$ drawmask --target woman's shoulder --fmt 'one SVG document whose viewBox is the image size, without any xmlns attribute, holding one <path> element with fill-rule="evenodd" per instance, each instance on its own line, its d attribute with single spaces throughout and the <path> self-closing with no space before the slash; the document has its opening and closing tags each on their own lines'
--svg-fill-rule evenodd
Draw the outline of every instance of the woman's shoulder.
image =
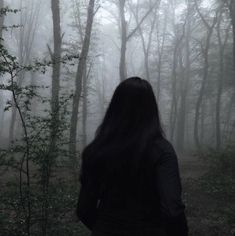
<svg viewBox="0 0 235 236">
<path fill-rule="evenodd" d="M 170 141 L 165 138 L 161 138 L 153 140 L 150 150 L 151 155 L 154 162 L 164 160 L 166 156 L 175 157 L 176 157 L 176 153 L 174 148 Z"/>
<path fill-rule="evenodd" d="M 174 151 L 174 148 L 170 141 L 163 137 L 161 138 L 155 139 L 152 141 L 152 145 L 151 146 L 154 151 L 156 151 L 156 150 L 160 152 L 173 151 Z"/>
</svg>

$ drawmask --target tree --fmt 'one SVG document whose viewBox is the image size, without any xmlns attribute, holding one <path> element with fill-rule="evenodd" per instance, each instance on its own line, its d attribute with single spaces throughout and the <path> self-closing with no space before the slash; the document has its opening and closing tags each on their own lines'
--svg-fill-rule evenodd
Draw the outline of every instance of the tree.
<svg viewBox="0 0 235 236">
<path fill-rule="evenodd" d="M 233 0 L 227 0 L 227 3 L 229 8 L 231 20 L 233 32 L 233 57 L 234 71 L 235 69 L 235 1 Z"/>
<path fill-rule="evenodd" d="M 88 107 L 88 78 L 90 73 L 91 67 L 87 69 L 89 62 L 89 60 L 87 60 L 85 65 L 84 72 L 82 80 L 82 128 L 82 146 L 85 147 L 87 142 L 87 125 Z M 84 36 L 85 32 L 84 31 L 83 20 L 82 16 L 81 3 L 79 0 L 73 0 L 73 6 L 74 8 L 73 13 L 74 23 L 73 25 L 78 33 L 79 41 L 78 39 L 78 44 L 81 45 L 83 44 Z"/>
<path fill-rule="evenodd" d="M 80 97 L 82 92 L 82 80 L 84 75 L 84 71 L 86 66 L 87 58 L 89 50 L 91 38 L 91 34 L 94 17 L 95 11 L 95 0 L 90 0 L 88 6 L 87 15 L 87 19 L 85 31 L 85 35 L 83 41 L 81 52 L 77 69 L 76 76 L 75 86 L 75 90 L 73 98 L 72 111 L 71 119 L 70 134 L 70 141 L 69 148 L 72 160 L 75 167 L 77 162 L 76 157 L 76 143 L 78 116 L 78 110 L 80 101 Z"/>
<path fill-rule="evenodd" d="M 162 75 L 162 67 L 163 63 L 164 49 L 166 40 L 167 24 L 167 9 L 164 9 L 164 19 L 162 32 L 161 33 L 160 26 L 160 16 L 157 20 L 156 32 L 157 42 L 157 56 L 156 54 L 157 60 L 157 99 L 158 103 L 160 104 L 161 95 Z"/>
<path fill-rule="evenodd" d="M 1 13 L 0 16 L 0 38 L 2 38 L 3 27 L 4 23 L 4 14 Z M 1 11 L 4 7 L 4 0 L 0 0 L 0 9 Z"/>
<path fill-rule="evenodd" d="M 33 46 L 35 38 L 35 33 L 38 26 L 39 15 L 39 11 L 41 2 L 39 1 L 36 3 L 32 1 L 31 3 L 32 5 L 32 12 L 24 11 L 23 1 L 21 0 L 20 1 L 20 22 L 19 35 L 16 35 L 16 39 L 18 48 L 18 52 L 19 64 L 21 65 L 25 65 L 30 63 L 32 58 L 32 54 Z M 14 141 L 16 123 L 17 119 L 17 111 L 16 107 L 13 106 L 11 119 L 10 123 L 9 134 L 9 141 L 12 142 Z M 22 70 L 21 72 L 17 74 L 18 80 L 17 78 L 17 83 L 19 87 L 21 87 L 25 81 L 26 77 L 26 71 Z M 17 129 L 18 133 L 22 131 L 19 129 Z M 27 4 L 26 1 L 25 4 Z M 23 113 L 25 113 L 24 110 Z"/>
<path fill-rule="evenodd" d="M 119 0 L 117 4 L 119 12 L 120 20 L 120 24 L 121 44 L 120 59 L 119 66 L 119 72 L 120 80 L 122 81 L 126 79 L 127 75 L 126 60 L 126 56 L 127 44 L 128 42 L 135 34 L 137 32 L 144 21 L 156 6 L 157 5 L 159 4 L 159 1 L 155 1 L 155 3 L 149 7 L 149 9 L 138 22 L 134 29 L 130 32 L 128 32 L 127 28 L 127 23 L 125 15 L 125 10 L 126 0 Z"/>
<path fill-rule="evenodd" d="M 61 53 L 62 39 L 60 23 L 60 0 L 51 0 L 51 6 L 53 25 L 53 38 L 54 46 L 53 53 L 48 45 L 48 48 L 50 53 L 52 64 L 52 72 L 51 95 L 51 115 L 50 136 L 50 140 L 49 151 L 50 155 L 45 155 L 45 163 L 44 167 L 42 171 L 42 176 L 41 176 L 43 196 L 44 196 L 42 204 L 42 235 L 45 236 L 47 235 L 48 225 L 48 196 L 52 165 L 57 155 L 56 150 L 56 142 L 58 138 L 59 124 L 60 120 L 59 115 L 59 100 L 60 82 L 61 60 Z"/>
<path fill-rule="evenodd" d="M 206 40 L 205 45 L 201 44 L 203 59 L 204 57 L 203 68 L 203 75 L 200 89 L 199 90 L 199 94 L 196 103 L 195 113 L 194 128 L 194 138 L 195 144 L 198 149 L 201 147 L 199 137 L 199 129 L 198 125 L 200 116 L 200 110 L 204 95 L 207 81 L 208 77 L 209 64 L 209 60 L 208 56 L 209 52 L 211 39 L 213 31 L 217 21 L 217 11 L 214 16 L 211 24 L 206 20 L 198 6 L 198 4 L 196 0 L 194 0 L 196 10 L 202 21 L 204 26 L 206 27 Z"/>
<path fill-rule="evenodd" d="M 230 27 L 230 25 L 225 27 L 227 28 L 225 30 L 225 35 L 221 35 L 221 25 L 223 17 L 223 6 L 221 6 L 221 9 L 219 13 L 217 27 L 216 26 L 217 34 L 219 49 L 219 71 L 217 81 L 217 86 L 216 105 L 216 149 L 219 151 L 221 148 L 221 117 L 220 119 L 221 113 L 221 96 L 223 92 L 224 74 L 224 53 L 225 49 L 228 39 Z M 224 36 L 224 39 L 221 38 Z"/>
<path fill-rule="evenodd" d="M 180 47 L 183 47 L 183 50 L 180 61 L 181 69 L 181 75 L 180 96 L 179 110 L 177 118 L 176 146 L 177 150 L 182 152 L 184 151 L 185 133 L 186 122 L 187 114 L 187 100 L 188 96 L 189 84 L 191 69 L 191 49 L 190 45 L 191 33 L 191 23 L 192 19 L 193 7 L 189 0 L 188 2 L 187 0 L 187 15 L 185 21 L 185 29 L 184 44 Z M 185 62 L 183 64 L 183 58 L 185 58 Z"/>
<path fill-rule="evenodd" d="M 1 135 L 3 128 L 4 113 L 3 108 L 4 110 L 3 105 L 3 94 L 1 90 L 0 93 L 0 137 L 1 139 Z M 4 18 L 4 14 L 0 13 L 0 43 L 2 43 L 3 34 Z M 0 0 L 0 9 L 1 11 L 4 7 L 4 0 Z"/>
<path fill-rule="evenodd" d="M 157 20 L 157 6 L 155 6 L 155 8 L 153 11 L 152 17 L 150 24 L 150 28 L 148 32 L 146 33 L 148 36 L 147 41 L 145 38 L 145 33 L 143 27 L 139 26 L 138 30 L 141 39 L 142 47 L 144 55 L 144 63 L 146 79 L 150 82 L 150 78 L 149 57 L 153 36 L 153 35 Z M 140 22 L 139 21 L 139 17 L 140 5 L 139 0 L 138 0 L 136 5 L 136 9 L 135 9 L 131 6 L 130 8 L 135 18 L 136 24 L 137 26 Z M 151 7 L 150 5 L 149 7 Z"/>
<path fill-rule="evenodd" d="M 56 133 L 56 129 L 59 117 L 58 108 L 59 110 L 59 99 L 60 79 L 60 70 L 61 51 L 62 39 L 60 23 L 60 9 L 59 4 L 60 6 L 60 1 L 58 0 L 51 0 L 51 6 L 53 21 L 53 32 L 54 38 L 53 36 L 54 46 L 54 50 L 52 53 L 50 49 L 51 59 L 53 64 L 52 79 L 52 94 L 51 103 L 52 121 L 53 119 L 54 123 L 52 126 L 52 142 L 55 142 L 54 137 L 54 133 Z"/>
<path fill-rule="evenodd" d="M 176 122 L 178 106 L 177 84 L 177 77 L 178 79 L 177 73 L 177 69 L 179 61 L 179 53 L 181 45 L 185 35 L 185 28 L 186 20 L 183 25 L 179 24 L 176 24 L 176 17 L 175 10 L 176 6 L 174 1 L 171 2 L 172 16 L 172 22 L 174 34 L 173 43 L 173 53 L 171 61 L 172 61 L 171 82 L 171 93 L 170 91 L 171 100 L 169 118 L 169 137 L 171 141 L 172 142 L 173 142 L 175 133 Z"/>
</svg>

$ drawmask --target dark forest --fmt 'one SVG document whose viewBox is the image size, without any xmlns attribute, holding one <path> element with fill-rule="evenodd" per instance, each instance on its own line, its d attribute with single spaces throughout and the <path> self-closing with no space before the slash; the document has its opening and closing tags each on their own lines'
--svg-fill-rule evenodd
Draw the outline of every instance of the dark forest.
<svg viewBox="0 0 235 236">
<path fill-rule="evenodd" d="M 81 154 L 85 146 L 93 139 L 96 129 L 102 120 L 114 90 L 120 82 L 131 76 L 139 76 L 149 81 L 153 87 L 160 112 L 162 124 L 168 140 L 173 144 L 177 152 L 183 188 L 183 196 L 191 236 L 231 236 L 235 235 L 235 0 L 0 0 L 0 187 L 0 236 L 62 236 L 89 235 L 89 230 L 76 218 L 75 209 L 79 191 L 79 174 L 81 163 Z"/>
</svg>

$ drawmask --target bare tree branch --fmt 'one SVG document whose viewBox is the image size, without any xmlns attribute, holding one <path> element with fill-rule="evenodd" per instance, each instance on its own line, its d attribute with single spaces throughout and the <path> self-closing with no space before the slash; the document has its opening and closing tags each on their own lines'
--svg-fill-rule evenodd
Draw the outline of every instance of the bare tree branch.
<svg viewBox="0 0 235 236">
<path fill-rule="evenodd" d="M 156 1 L 150 8 L 142 18 L 134 29 L 128 34 L 127 39 L 128 40 L 133 36 L 142 24 L 147 17 L 152 11 L 159 3 L 159 1 Z"/>
</svg>

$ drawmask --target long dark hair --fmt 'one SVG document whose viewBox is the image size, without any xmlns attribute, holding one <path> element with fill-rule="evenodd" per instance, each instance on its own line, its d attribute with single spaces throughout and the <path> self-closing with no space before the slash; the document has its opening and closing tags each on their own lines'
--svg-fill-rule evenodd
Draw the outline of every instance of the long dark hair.
<svg viewBox="0 0 235 236">
<path fill-rule="evenodd" d="M 80 179 L 81 182 L 88 178 L 93 178 L 100 179 L 105 178 L 110 180 L 115 175 L 118 179 L 122 175 L 124 176 L 128 174 L 128 178 L 136 175 L 142 166 L 141 161 L 144 161 L 146 151 L 153 140 L 164 138 L 164 133 L 161 127 L 157 103 L 151 86 L 149 82 L 138 77 L 132 77 L 125 80 L 118 85 L 114 93 L 106 113 L 102 122 L 98 128 L 94 139 L 84 150 L 82 154 L 82 165 Z"/>
</svg>

